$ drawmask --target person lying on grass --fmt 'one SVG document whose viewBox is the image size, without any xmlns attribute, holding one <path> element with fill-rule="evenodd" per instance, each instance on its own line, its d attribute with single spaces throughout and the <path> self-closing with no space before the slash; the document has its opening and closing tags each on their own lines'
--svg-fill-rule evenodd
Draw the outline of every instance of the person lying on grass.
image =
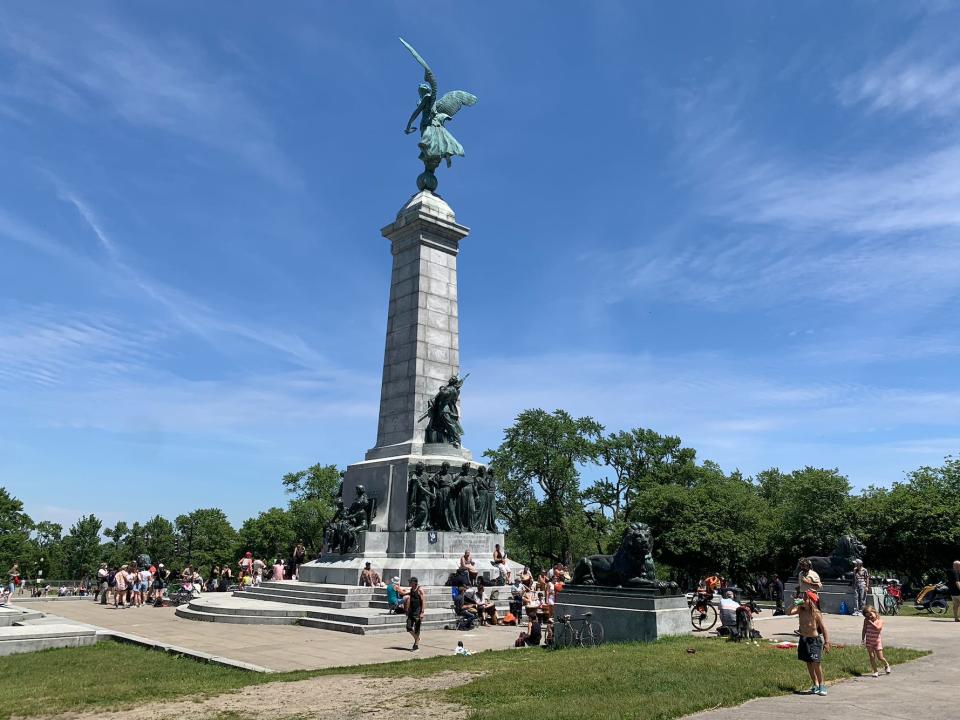
<svg viewBox="0 0 960 720">
<path fill-rule="evenodd" d="M 786 614 L 798 616 L 799 621 L 798 658 L 805 663 L 813 684 L 808 694 L 824 696 L 828 694 L 824 683 L 821 662 L 822 654 L 830 650 L 828 631 L 823 621 L 817 593 L 809 589 L 795 601 Z"/>
</svg>

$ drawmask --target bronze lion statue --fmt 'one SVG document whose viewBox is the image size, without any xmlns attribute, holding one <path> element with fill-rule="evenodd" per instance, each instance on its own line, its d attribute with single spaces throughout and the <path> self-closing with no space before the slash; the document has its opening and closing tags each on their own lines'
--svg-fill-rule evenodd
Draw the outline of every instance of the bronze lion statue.
<svg viewBox="0 0 960 720">
<path fill-rule="evenodd" d="M 817 572 L 822 580 L 843 580 L 852 578 L 853 564 L 855 560 L 861 560 L 866 549 L 863 543 L 855 535 L 850 534 L 839 537 L 831 556 L 814 556 L 806 558 L 811 562 L 811 569 Z M 799 563 L 794 574 L 799 575 Z"/>
<path fill-rule="evenodd" d="M 617 551 L 612 555 L 594 555 L 581 558 L 575 566 L 571 584 L 631 588 L 647 587 L 652 588 L 665 588 L 671 584 L 656 581 L 654 560 L 652 556 L 653 544 L 652 533 L 648 525 L 641 523 L 631 523 L 625 531 Z"/>
</svg>

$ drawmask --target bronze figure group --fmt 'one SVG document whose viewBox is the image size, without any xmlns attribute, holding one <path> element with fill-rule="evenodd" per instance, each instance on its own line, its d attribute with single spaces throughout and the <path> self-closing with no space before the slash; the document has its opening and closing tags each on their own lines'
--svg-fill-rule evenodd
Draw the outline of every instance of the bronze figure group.
<svg viewBox="0 0 960 720">
<path fill-rule="evenodd" d="M 429 530 L 463 532 L 496 532 L 496 482 L 492 473 L 480 466 L 473 470 L 471 463 L 465 461 L 456 476 L 451 473 L 450 463 L 446 461 L 430 473 L 423 462 L 418 462 L 410 474 L 408 482 L 407 530 Z"/>
<path fill-rule="evenodd" d="M 344 505 L 342 497 L 338 497 L 335 501 L 336 512 L 330 522 L 325 526 L 324 535 L 324 544 L 328 552 L 342 554 L 354 552 L 358 549 L 359 541 L 359 533 L 369 529 L 376 513 L 376 503 L 374 499 L 367 496 L 363 485 L 358 485 L 356 489 L 356 496 L 348 509 Z"/>
</svg>

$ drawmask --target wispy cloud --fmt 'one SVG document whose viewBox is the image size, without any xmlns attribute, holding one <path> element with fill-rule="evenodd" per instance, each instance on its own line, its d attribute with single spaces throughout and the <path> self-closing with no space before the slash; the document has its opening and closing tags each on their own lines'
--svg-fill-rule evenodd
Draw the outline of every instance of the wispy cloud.
<svg viewBox="0 0 960 720">
<path fill-rule="evenodd" d="M 45 105 L 81 122 L 95 121 L 106 114 L 140 128 L 161 130 L 227 153 L 274 181 L 289 185 L 298 183 L 297 173 L 280 148 L 269 120 L 244 87 L 241 79 L 217 67 L 205 52 L 182 36 L 172 37 L 139 33 L 132 28 L 86 10 L 77 14 L 62 8 L 56 12 L 39 16 L 23 11 L 15 19 L 9 14 L 0 28 L 0 49 L 10 55 L 7 80 L 0 91 L 9 100 Z"/>
<path fill-rule="evenodd" d="M 195 297 L 139 270 L 122 244 L 115 239 L 92 206 L 58 178 L 50 176 L 61 198 L 75 209 L 79 219 L 92 236 L 106 262 L 98 262 L 90 254 L 56 239 L 10 212 L 0 208 L 0 236 L 25 245 L 52 258 L 87 272 L 99 281 L 109 280 L 112 284 L 159 306 L 181 331 L 195 335 L 215 346 L 225 337 L 268 348 L 296 366 L 311 369 L 329 369 L 329 362 L 324 356 L 301 337 L 277 327 L 224 313 Z"/>
<path fill-rule="evenodd" d="M 911 42 L 878 62 L 871 64 L 844 80 L 840 85 L 840 99 L 848 105 L 865 104 L 870 110 L 895 113 L 918 112 L 932 118 L 947 118 L 960 112 L 960 61 L 932 48 L 926 43 Z"/>
</svg>

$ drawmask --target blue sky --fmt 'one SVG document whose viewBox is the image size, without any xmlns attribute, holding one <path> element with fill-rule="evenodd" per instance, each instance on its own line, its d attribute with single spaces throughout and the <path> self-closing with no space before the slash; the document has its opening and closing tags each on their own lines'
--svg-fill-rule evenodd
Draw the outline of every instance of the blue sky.
<svg viewBox="0 0 960 720">
<path fill-rule="evenodd" d="M 281 474 L 315 463 L 353 463 L 374 443 L 391 255 L 379 232 L 412 193 L 418 169 L 416 137 L 402 135 L 422 76 L 395 37 L 403 34 L 434 66 L 442 89 L 467 89 L 481 98 L 450 124 L 468 156 L 439 171 L 440 191 L 473 233 L 463 244 L 459 266 L 462 366 L 472 374 L 464 393 L 465 444 L 477 453 L 496 445 L 517 411 L 534 406 L 593 415 L 611 430 L 641 426 L 680 436 L 703 457 L 751 474 L 767 467 L 836 466 L 858 485 L 887 484 L 960 448 L 960 333 L 960 47 L 953 36 L 960 12 L 942 3 L 630 3 L 592 3 L 287 3 L 37 4 L 6 9 L 0 28 L 0 483 L 24 500 L 31 515 L 66 523 L 91 510 L 111 523 L 221 506 L 235 522 L 282 501 Z"/>
</svg>

